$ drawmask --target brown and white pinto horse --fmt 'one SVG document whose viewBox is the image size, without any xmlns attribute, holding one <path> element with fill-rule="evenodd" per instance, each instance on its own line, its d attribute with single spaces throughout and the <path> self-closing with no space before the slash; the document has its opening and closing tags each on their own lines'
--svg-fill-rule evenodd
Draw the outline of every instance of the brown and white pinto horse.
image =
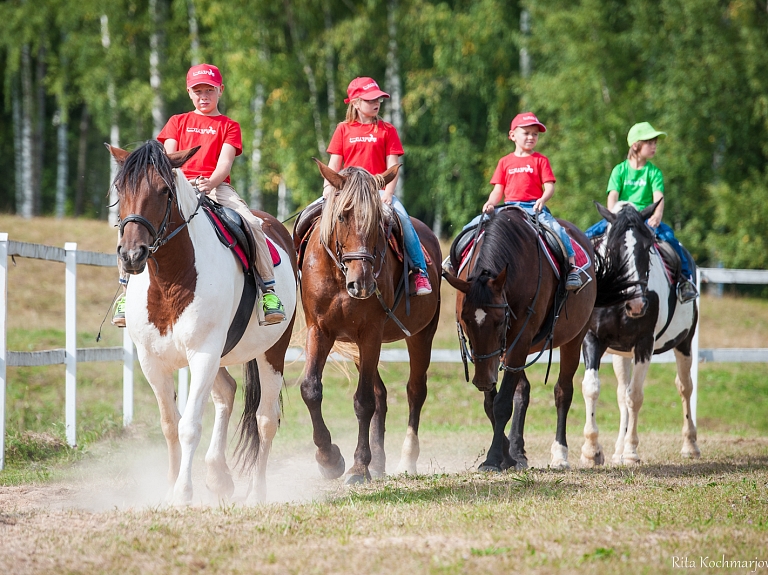
<svg viewBox="0 0 768 575">
<path fill-rule="evenodd" d="M 379 191 L 395 177 L 399 166 L 394 166 L 381 175 L 373 176 L 362 168 L 348 167 L 338 173 L 318 162 L 321 173 L 338 191 L 325 202 L 319 224 L 311 233 L 304 254 L 301 275 L 301 296 L 307 323 L 306 363 L 301 392 L 312 419 L 316 457 L 322 476 L 335 479 L 345 473 L 345 462 L 322 416 L 322 373 L 334 343 L 356 344 L 360 355 L 356 360 L 359 376 L 354 405 L 359 427 L 354 463 L 347 473 L 347 483 L 357 483 L 385 473 L 384 439 L 387 392 L 378 370 L 381 344 L 405 338 L 410 358 L 410 374 L 407 386 L 409 409 L 408 427 L 398 471 L 414 474 L 419 453 L 418 430 L 421 410 L 427 394 L 427 371 L 430 361 L 432 342 L 439 320 L 440 297 L 438 288 L 428 295 L 410 298 L 410 316 L 405 313 L 405 301 L 395 304 L 396 290 L 403 274 L 403 266 L 387 243 L 383 229 L 386 219 Z M 432 286 L 439 286 L 438 262 L 442 261 L 438 239 L 422 222 L 412 219 L 418 235 L 431 260 L 427 269 Z M 394 316 L 386 314 L 385 305 L 393 312 Z"/>
<path fill-rule="evenodd" d="M 580 349 L 594 304 L 621 301 L 623 284 L 619 271 L 601 265 L 596 274 L 594 265 L 586 270 L 591 280 L 580 291 L 570 293 L 558 318 L 551 316 L 559 281 L 543 252 L 535 230 L 528 222 L 528 216 L 521 208 L 501 210 L 491 216 L 467 263 L 461 269 L 452 252 L 452 267 L 459 270 L 458 277 L 445 271 L 444 277 L 456 290 L 456 311 L 463 353 L 474 363 L 473 383 L 485 396 L 484 407 L 493 429 L 493 437 L 485 462 L 480 465 L 480 470 L 499 471 L 510 468 L 524 469 L 528 466 L 523 433 L 531 386 L 524 372 L 528 354 L 549 347 L 560 348 L 560 372 L 554 389 L 557 423 L 555 438 L 551 448 L 551 467 L 569 468 L 566 434 L 566 419 L 573 397 L 573 378 L 579 364 Z M 570 222 L 559 220 L 570 236 L 579 242 L 594 263 L 592 247 L 584 234 Z M 505 428 L 512 416 L 510 436 L 505 438 Z M 497 393 L 498 371 L 505 372 Z M 463 332 L 469 339 L 469 349 L 465 348 Z"/>
<path fill-rule="evenodd" d="M 236 383 L 223 366 L 246 363 L 245 400 L 238 451 L 247 470 L 257 469 L 249 484 L 248 501 L 263 501 L 266 496 L 266 463 L 281 413 L 280 402 L 285 352 L 290 340 L 296 305 L 296 260 L 289 233 L 277 220 L 262 211 L 256 214 L 264 220 L 264 233 L 272 240 L 283 262 L 275 268 L 276 291 L 284 304 L 288 322 L 261 327 L 255 310 L 239 343 L 222 358 L 228 331 L 243 291 L 244 275 L 239 263 L 218 240 L 214 228 L 203 215 L 193 218 L 200 206 L 194 190 L 180 169 L 198 148 L 167 155 L 159 142 L 151 140 L 131 153 L 108 146 L 121 168 L 115 182 L 120 204 L 120 236 L 117 253 L 124 271 L 132 275 L 127 290 L 126 326 L 135 344 L 142 369 L 158 400 L 163 431 L 169 451 L 169 500 L 175 504 L 189 504 L 192 499 L 192 461 L 201 437 L 203 412 L 210 393 L 215 405 L 215 420 L 211 444 L 206 456 L 207 469 L 206 486 L 220 497 L 231 497 L 235 487 L 225 457 L 228 425 L 233 406 Z M 183 415 L 175 404 L 174 371 L 189 365 L 191 376 L 189 396 Z"/>
</svg>

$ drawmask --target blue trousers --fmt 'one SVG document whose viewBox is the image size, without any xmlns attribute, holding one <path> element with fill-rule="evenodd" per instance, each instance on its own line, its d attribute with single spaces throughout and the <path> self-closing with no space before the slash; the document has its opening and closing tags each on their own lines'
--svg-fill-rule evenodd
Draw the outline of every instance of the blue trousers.
<svg viewBox="0 0 768 575">
<path fill-rule="evenodd" d="M 538 219 L 557 233 L 565 247 L 568 257 L 574 257 L 575 253 L 573 248 L 571 239 L 564 229 L 554 217 L 546 206 L 541 212 L 538 212 Z M 533 207 L 536 203 L 533 201 L 529 202 L 509 202 L 504 204 L 504 206 L 517 206 L 523 209 L 529 214 L 534 215 Z M 483 213 L 472 219 L 468 224 L 464 226 L 464 229 L 480 224 L 481 218 L 487 220 L 489 215 Z M 495 211 L 498 211 L 498 206 Z"/>
<path fill-rule="evenodd" d="M 670 244 L 679 256 L 681 260 L 681 273 L 687 278 L 692 281 L 692 276 L 693 262 L 691 256 L 682 246 L 675 236 L 673 231 L 666 223 L 662 222 L 654 231 L 657 238 Z M 604 219 L 602 220 L 593 225 L 586 230 L 585 234 L 590 238 L 604 234 L 609 223 Z"/>
<path fill-rule="evenodd" d="M 419 238 L 407 212 L 402 203 L 396 196 L 392 196 L 392 207 L 397 215 L 403 229 L 404 243 L 404 247 L 410 258 L 418 269 L 425 273 L 427 272 L 427 267 L 426 262 Z M 322 196 L 312 202 L 311 206 L 325 200 Z M 385 193 L 381 189 L 380 194 Z"/>
</svg>

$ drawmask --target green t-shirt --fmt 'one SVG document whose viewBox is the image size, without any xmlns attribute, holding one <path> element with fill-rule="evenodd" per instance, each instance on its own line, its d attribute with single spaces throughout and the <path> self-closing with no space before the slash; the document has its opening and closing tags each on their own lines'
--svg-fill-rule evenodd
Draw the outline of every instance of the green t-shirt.
<svg viewBox="0 0 768 575">
<path fill-rule="evenodd" d="M 653 191 L 664 192 L 663 176 L 661 170 L 649 161 L 638 171 L 631 167 L 628 159 L 614 167 L 609 180 L 607 193 L 614 190 L 619 192 L 619 201 L 625 201 L 633 203 L 640 211 L 653 203 Z"/>
</svg>

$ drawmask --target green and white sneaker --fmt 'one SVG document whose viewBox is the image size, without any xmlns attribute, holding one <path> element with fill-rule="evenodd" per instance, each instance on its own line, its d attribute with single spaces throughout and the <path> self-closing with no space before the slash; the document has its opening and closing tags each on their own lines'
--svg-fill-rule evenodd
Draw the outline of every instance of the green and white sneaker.
<svg viewBox="0 0 768 575">
<path fill-rule="evenodd" d="M 263 297 L 264 324 L 269 325 L 278 323 L 285 321 L 286 317 L 283 305 L 278 296 L 273 292 L 266 292 Z"/>
<path fill-rule="evenodd" d="M 126 297 L 124 293 L 115 303 L 115 309 L 113 317 L 111 321 L 112 324 L 118 327 L 126 327 L 125 311 L 126 305 Z"/>
</svg>

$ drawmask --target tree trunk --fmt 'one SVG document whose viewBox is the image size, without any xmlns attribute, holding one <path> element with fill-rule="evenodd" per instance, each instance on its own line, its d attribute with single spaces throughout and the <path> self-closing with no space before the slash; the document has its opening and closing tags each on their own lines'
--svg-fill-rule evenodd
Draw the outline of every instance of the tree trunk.
<svg viewBox="0 0 768 575">
<path fill-rule="evenodd" d="M 109 78 L 108 77 L 107 94 L 110 111 L 111 126 L 110 131 L 110 144 L 114 147 L 118 147 L 120 138 L 119 117 L 115 86 L 114 80 L 111 73 L 108 72 Z M 114 182 L 118 169 L 115 159 L 110 154 L 110 169 L 108 210 L 108 221 L 110 225 L 117 226 L 119 219 L 119 209 L 117 191 L 114 186 Z M 108 15 L 101 15 L 101 37 L 102 45 L 105 50 L 105 56 L 108 56 L 111 44 L 111 39 L 109 31 Z"/>
<path fill-rule="evenodd" d="M 388 41 L 387 63 L 385 75 L 386 88 L 390 94 L 391 98 L 385 111 L 385 120 L 393 124 L 402 139 L 404 126 L 401 99 L 402 92 L 398 58 L 397 27 L 396 17 L 398 6 L 397 0 L 389 0 L 387 5 Z M 405 179 L 405 167 L 401 166 L 395 191 L 396 196 L 401 197 L 403 192 Z"/>
<path fill-rule="evenodd" d="M 527 78 L 530 76 L 532 68 L 530 55 L 527 49 L 527 38 L 530 34 L 530 14 L 527 10 L 523 9 L 520 14 L 520 18 L 521 46 L 519 52 L 519 62 L 520 74 L 522 78 Z"/>
<path fill-rule="evenodd" d="M 19 79 L 17 74 L 12 78 L 12 90 L 11 94 L 12 100 L 13 128 L 15 188 L 15 210 L 17 214 L 21 214 L 21 207 L 23 203 L 24 193 L 24 182 L 23 178 L 24 166 L 22 148 L 23 150 L 22 102 L 19 87 Z"/>
<path fill-rule="evenodd" d="M 45 75 L 46 71 L 45 60 L 45 48 L 41 46 L 38 50 L 36 68 L 35 88 L 36 92 L 36 103 L 34 116 L 33 163 L 32 175 L 33 215 L 40 215 L 42 207 L 42 182 L 44 147 L 44 130 L 46 117 L 45 110 Z"/>
<path fill-rule="evenodd" d="M 253 116 L 254 128 L 252 142 L 252 150 L 250 160 L 250 171 L 249 180 L 250 184 L 247 201 L 253 210 L 263 210 L 263 202 L 262 191 L 260 185 L 260 176 L 261 160 L 262 154 L 261 149 L 263 138 L 263 110 L 265 103 L 264 86 L 260 81 L 256 84 L 254 97 L 252 101 Z"/>
<path fill-rule="evenodd" d="M 84 105 L 83 107 L 79 129 L 80 130 L 78 151 L 77 174 L 74 215 L 79 218 L 83 213 L 83 199 L 85 194 L 86 174 L 87 137 L 90 121 L 90 116 L 88 108 Z"/>
<path fill-rule="evenodd" d="M 63 218 L 65 214 L 68 174 L 68 144 L 67 140 L 68 132 L 68 111 L 65 103 L 66 99 L 62 94 L 58 99 L 58 110 L 55 118 L 55 122 L 57 126 L 57 175 L 55 212 L 56 218 Z"/>
<path fill-rule="evenodd" d="M 32 175 L 34 160 L 33 127 L 33 95 L 31 61 L 29 45 L 25 44 L 21 50 L 21 75 L 22 97 L 21 126 L 21 165 L 22 191 L 21 204 L 17 206 L 17 213 L 26 218 L 32 218 L 34 206 L 34 195 Z"/>
<path fill-rule="evenodd" d="M 332 45 L 326 38 L 325 57 L 325 61 L 327 84 L 328 117 L 329 119 L 329 140 L 337 126 L 335 82 L 335 73 L 334 50 Z M 323 4 L 324 15 L 325 19 L 325 29 L 326 35 L 330 35 L 333 29 L 333 25 L 330 7 L 330 3 L 326 0 Z"/>
<path fill-rule="evenodd" d="M 165 124 L 166 120 L 164 108 L 164 101 L 162 95 L 161 88 L 162 80 L 159 67 L 164 41 L 164 35 L 163 30 L 165 10 L 165 0 L 149 0 L 149 8 L 151 25 L 150 44 L 150 83 L 153 93 L 152 111 L 153 125 L 153 134 L 157 135 L 161 130 Z"/>
<path fill-rule="evenodd" d="M 196 16 L 195 1 L 193 0 L 187 0 L 188 17 L 190 36 L 190 47 L 191 65 L 193 66 L 201 63 L 198 21 Z"/>
<path fill-rule="evenodd" d="M 288 217 L 290 209 L 288 202 L 288 191 L 285 179 L 281 176 L 278 186 L 278 199 L 277 214 L 276 216 L 278 220 L 283 221 Z"/>
<path fill-rule="evenodd" d="M 314 72 L 301 45 L 297 28 L 293 13 L 292 4 L 290 0 L 284 0 L 287 20 L 294 50 L 305 74 L 307 78 L 310 95 L 310 105 L 312 110 L 318 150 L 320 157 L 327 162 L 327 156 L 325 140 L 323 135 L 321 117 L 318 105 L 318 92 Z"/>
</svg>

